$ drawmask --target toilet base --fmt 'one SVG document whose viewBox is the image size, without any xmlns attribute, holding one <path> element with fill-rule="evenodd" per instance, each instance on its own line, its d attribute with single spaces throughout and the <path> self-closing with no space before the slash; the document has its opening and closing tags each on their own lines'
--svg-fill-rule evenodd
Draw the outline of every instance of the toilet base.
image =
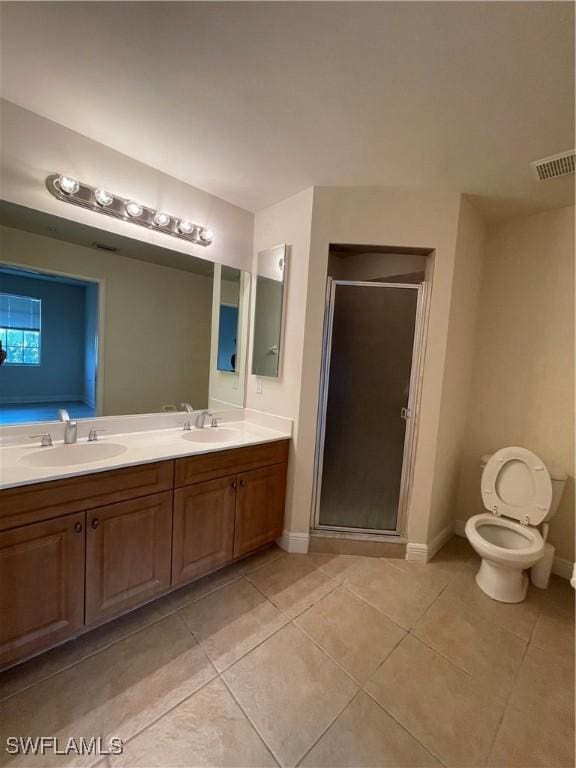
<svg viewBox="0 0 576 768">
<path fill-rule="evenodd" d="M 507 603 L 515 603 L 522 602 L 526 596 L 529 580 L 526 574 L 520 568 L 513 569 L 501 566 L 482 558 L 480 568 L 476 575 L 476 582 L 482 591 L 494 600 Z"/>
</svg>

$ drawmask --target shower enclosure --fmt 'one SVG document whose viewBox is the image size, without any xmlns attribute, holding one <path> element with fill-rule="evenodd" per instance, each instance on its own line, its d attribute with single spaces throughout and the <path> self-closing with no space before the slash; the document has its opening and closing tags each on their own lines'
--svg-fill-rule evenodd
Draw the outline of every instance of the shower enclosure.
<svg viewBox="0 0 576 768">
<path fill-rule="evenodd" d="M 329 279 L 326 309 L 324 347 L 316 460 L 315 525 L 316 529 L 386 534 L 400 534 L 407 495 L 412 445 L 413 422 L 421 345 L 424 284 L 346 281 Z"/>
</svg>

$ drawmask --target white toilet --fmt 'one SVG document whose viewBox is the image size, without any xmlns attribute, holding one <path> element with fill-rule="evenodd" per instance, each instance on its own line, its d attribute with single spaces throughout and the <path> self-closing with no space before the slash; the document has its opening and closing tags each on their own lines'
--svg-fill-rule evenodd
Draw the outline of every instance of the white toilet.
<svg viewBox="0 0 576 768">
<path fill-rule="evenodd" d="M 501 602 L 514 603 L 524 601 L 528 585 L 528 576 L 523 572 L 536 564 L 543 557 L 548 527 L 546 523 L 557 511 L 566 481 L 566 474 L 546 466 L 533 452 L 520 447 L 509 447 L 482 457 L 481 495 L 485 507 L 489 512 L 471 517 L 466 523 L 465 532 L 470 543 L 482 560 L 476 579 L 478 586 L 490 597 Z M 543 522 L 543 536 L 537 527 Z"/>
</svg>

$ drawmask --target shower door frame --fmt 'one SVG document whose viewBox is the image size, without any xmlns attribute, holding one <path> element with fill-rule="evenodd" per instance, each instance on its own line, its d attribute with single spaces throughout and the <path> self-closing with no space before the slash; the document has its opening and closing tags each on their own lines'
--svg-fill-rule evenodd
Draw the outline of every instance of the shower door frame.
<svg viewBox="0 0 576 768">
<path fill-rule="evenodd" d="M 338 280 L 328 277 L 326 292 L 320 385 L 315 456 L 313 499 L 313 520 L 312 528 L 317 532 L 333 532 L 381 539 L 387 537 L 396 541 L 405 534 L 408 501 L 411 489 L 415 448 L 420 407 L 421 389 L 429 299 L 429 284 L 426 280 L 419 283 L 392 283 Z M 408 401 L 401 476 L 398 509 L 395 529 L 374 529 L 346 526 L 320 524 L 320 505 L 330 371 L 334 308 L 337 285 L 378 288 L 393 288 L 417 290 L 417 298 Z"/>
</svg>

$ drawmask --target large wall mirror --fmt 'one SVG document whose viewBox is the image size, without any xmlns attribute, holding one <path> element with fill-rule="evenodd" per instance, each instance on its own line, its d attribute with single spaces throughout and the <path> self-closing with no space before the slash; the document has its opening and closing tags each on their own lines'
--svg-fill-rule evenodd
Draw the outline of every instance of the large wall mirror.
<svg viewBox="0 0 576 768">
<path fill-rule="evenodd" d="M 267 377 L 278 377 L 280 368 L 284 295 L 287 265 L 287 245 L 280 245 L 258 253 L 254 320 L 254 337 L 252 363 L 252 374 Z"/>
<path fill-rule="evenodd" d="M 67 408 L 72 418 L 158 412 L 180 410 L 185 402 L 194 408 L 243 407 L 248 324 L 250 275 L 205 260 L 9 203 L 0 202 L 0 339 L 4 361 L 0 368 L 0 425 L 55 420 L 59 408 Z"/>
</svg>

